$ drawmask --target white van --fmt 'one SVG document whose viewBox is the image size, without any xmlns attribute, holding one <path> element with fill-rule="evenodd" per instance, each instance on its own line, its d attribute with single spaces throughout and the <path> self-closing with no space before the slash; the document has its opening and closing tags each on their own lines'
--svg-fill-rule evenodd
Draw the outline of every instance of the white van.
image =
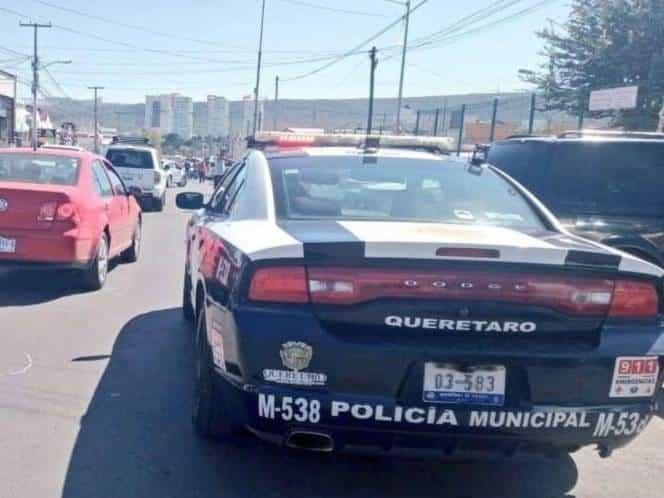
<svg viewBox="0 0 664 498">
<path fill-rule="evenodd" d="M 132 145 L 119 142 L 108 147 L 106 157 L 113 165 L 121 177 L 130 192 L 136 196 L 143 210 L 151 210 L 162 211 L 165 203 L 167 184 L 167 176 L 161 165 L 158 150 L 148 145 Z"/>
</svg>

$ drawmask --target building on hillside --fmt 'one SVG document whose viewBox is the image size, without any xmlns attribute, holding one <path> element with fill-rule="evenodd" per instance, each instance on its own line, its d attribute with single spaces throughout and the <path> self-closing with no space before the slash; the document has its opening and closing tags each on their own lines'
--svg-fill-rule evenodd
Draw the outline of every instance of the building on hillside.
<svg viewBox="0 0 664 498">
<path fill-rule="evenodd" d="M 242 103 L 242 114 L 241 129 L 239 130 L 239 134 L 245 136 L 251 135 L 253 130 L 254 112 L 254 99 L 252 95 L 243 96 Z M 265 112 L 265 108 L 264 101 L 258 100 L 257 132 L 263 129 L 263 124 Z"/>
<path fill-rule="evenodd" d="M 186 140 L 190 139 L 193 134 L 193 103 L 191 98 L 175 93 L 170 94 L 158 95 L 150 95 L 146 96 L 145 110 L 145 129 L 158 131 L 163 135 L 174 133 Z"/>
<path fill-rule="evenodd" d="M 193 132 L 193 103 L 191 97 L 189 97 L 176 94 L 172 96 L 173 104 L 173 124 L 172 133 L 179 135 L 182 139 L 187 140 L 191 139 Z"/>
<path fill-rule="evenodd" d="M 204 137 L 208 135 L 208 106 L 207 102 L 193 102 L 193 136 Z"/>
<path fill-rule="evenodd" d="M 230 134 L 230 106 L 228 100 L 223 97 L 212 95 L 208 95 L 207 100 L 207 135 L 215 137 L 224 137 Z"/>
</svg>

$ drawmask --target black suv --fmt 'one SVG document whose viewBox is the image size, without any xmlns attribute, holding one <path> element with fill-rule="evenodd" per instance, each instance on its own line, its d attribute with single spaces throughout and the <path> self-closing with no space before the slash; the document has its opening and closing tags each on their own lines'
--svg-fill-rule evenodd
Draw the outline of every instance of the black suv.
<svg viewBox="0 0 664 498">
<path fill-rule="evenodd" d="M 580 132 L 567 132 L 557 137 L 514 137 L 492 143 L 486 160 L 504 171 L 525 186 L 556 214 L 566 228 L 579 235 L 620 249 L 664 267 L 664 134 L 584 131 Z"/>
</svg>

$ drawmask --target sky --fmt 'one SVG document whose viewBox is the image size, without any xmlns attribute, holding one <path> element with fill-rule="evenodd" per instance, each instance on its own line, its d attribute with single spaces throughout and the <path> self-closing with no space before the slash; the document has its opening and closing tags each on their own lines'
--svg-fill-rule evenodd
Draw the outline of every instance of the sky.
<svg viewBox="0 0 664 498">
<path fill-rule="evenodd" d="M 39 30 L 39 54 L 42 64 L 71 59 L 71 64 L 51 64 L 41 75 L 41 84 L 48 95 L 91 99 L 90 85 L 105 86 L 100 93 L 105 102 L 143 103 L 145 94 L 178 92 L 203 101 L 208 93 L 236 99 L 254 92 L 261 0 L 163 0 L 157 1 L 127 0 L 100 1 L 88 0 L 0 0 L 0 68 L 20 75 L 19 97 L 28 98 L 31 78 L 32 29 L 19 26 L 19 22 L 52 22 L 53 28 Z M 406 9 L 398 0 L 266 0 L 261 97 L 274 98 L 275 76 L 280 76 L 280 98 L 350 98 L 368 96 L 370 66 L 368 52 L 373 44 L 379 49 L 376 73 L 376 97 L 397 96 L 404 22 L 397 22 Z M 535 68 L 540 62 L 541 43 L 534 32 L 546 26 L 548 19 L 564 22 L 570 9 L 565 0 L 427 0 L 411 14 L 404 96 L 419 96 L 520 90 L 528 87 L 518 79 L 519 68 Z M 394 26 L 366 45 L 361 44 L 395 22 Z M 423 0 L 412 0 L 413 7 Z"/>
</svg>

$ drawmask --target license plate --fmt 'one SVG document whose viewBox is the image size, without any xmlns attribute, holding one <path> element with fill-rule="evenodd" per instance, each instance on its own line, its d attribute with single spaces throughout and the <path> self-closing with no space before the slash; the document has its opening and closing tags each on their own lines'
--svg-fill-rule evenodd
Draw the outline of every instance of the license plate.
<svg viewBox="0 0 664 498">
<path fill-rule="evenodd" d="M 503 406 L 505 401 L 505 386 L 506 370 L 504 366 L 496 365 L 485 365 L 460 369 L 456 366 L 436 363 L 426 363 L 424 371 L 423 398 L 424 402 Z"/>
<path fill-rule="evenodd" d="M 0 253 L 15 253 L 16 249 L 16 239 L 12 239 L 0 237 Z"/>
</svg>

